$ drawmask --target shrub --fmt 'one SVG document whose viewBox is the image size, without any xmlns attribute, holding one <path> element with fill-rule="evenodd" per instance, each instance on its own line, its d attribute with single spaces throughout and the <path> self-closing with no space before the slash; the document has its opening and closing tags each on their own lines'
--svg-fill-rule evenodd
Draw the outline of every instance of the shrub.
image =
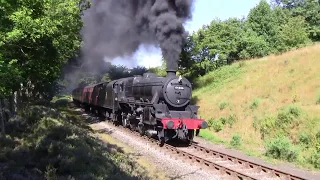
<svg viewBox="0 0 320 180">
<path fill-rule="evenodd" d="M 290 124 L 296 119 L 301 116 L 302 112 L 302 111 L 299 107 L 292 105 L 291 105 L 286 108 L 282 109 L 278 114 L 276 122 L 276 126 L 279 127 L 285 127 Z"/>
<path fill-rule="evenodd" d="M 209 127 L 214 129 L 216 133 L 217 132 L 218 132 L 222 130 L 223 128 L 223 122 L 222 124 L 221 120 L 218 120 L 210 119 L 208 125 L 209 123 Z"/>
<path fill-rule="evenodd" d="M 220 116 L 219 121 L 221 121 L 222 124 L 225 125 L 227 121 L 227 118 L 223 117 L 221 117 Z"/>
<path fill-rule="evenodd" d="M 320 152 L 316 151 L 314 152 L 313 152 L 309 159 L 309 162 L 313 165 L 314 165 L 315 168 L 319 168 L 320 170 Z"/>
<path fill-rule="evenodd" d="M 49 166 L 46 167 L 45 176 L 46 179 L 49 180 L 54 180 L 58 179 L 56 174 L 56 170 L 50 163 Z"/>
<path fill-rule="evenodd" d="M 274 126 L 275 128 L 276 118 L 272 116 L 268 116 L 266 117 L 262 120 L 259 121 L 258 124 L 262 138 L 263 139 L 272 132 L 273 132 Z"/>
<path fill-rule="evenodd" d="M 208 126 L 209 128 L 213 127 L 213 126 L 215 119 L 212 118 L 208 120 Z"/>
<path fill-rule="evenodd" d="M 224 101 L 219 104 L 219 109 L 221 110 L 225 109 L 228 104 L 228 103 Z"/>
<path fill-rule="evenodd" d="M 308 146 L 311 142 L 311 138 L 307 133 L 303 132 L 302 131 L 299 135 L 299 140 L 300 144 L 303 144 Z"/>
<path fill-rule="evenodd" d="M 251 108 L 252 110 L 257 108 L 261 101 L 259 98 L 255 98 L 251 104 L 250 106 L 250 110 Z"/>
<path fill-rule="evenodd" d="M 267 142 L 265 146 L 266 150 L 266 155 L 273 158 L 278 159 L 286 160 L 290 161 L 290 162 L 295 160 L 296 159 L 298 155 L 298 151 L 297 150 L 292 144 L 288 138 L 284 136 L 276 136 L 276 137 Z"/>
<path fill-rule="evenodd" d="M 232 138 L 230 142 L 230 145 L 234 147 L 238 147 L 241 146 L 241 138 L 240 134 L 235 133 L 235 134 L 232 135 Z"/>
<path fill-rule="evenodd" d="M 227 119 L 227 125 L 228 123 L 230 128 L 231 128 L 235 122 L 236 120 L 236 115 L 234 114 L 233 114 L 229 115 L 229 117 Z"/>
</svg>

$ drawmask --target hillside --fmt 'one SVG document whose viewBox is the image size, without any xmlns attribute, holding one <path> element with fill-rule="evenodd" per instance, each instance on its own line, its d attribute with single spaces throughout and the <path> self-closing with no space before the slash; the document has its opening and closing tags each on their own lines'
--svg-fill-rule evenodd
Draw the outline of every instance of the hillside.
<svg viewBox="0 0 320 180">
<path fill-rule="evenodd" d="M 238 62 L 210 73 L 198 79 L 196 83 L 196 89 L 194 90 L 193 99 L 200 107 L 200 116 L 209 122 L 210 129 L 203 131 L 200 135 L 217 143 L 220 143 L 240 149 L 249 154 L 262 157 L 269 157 L 266 159 L 279 159 L 293 162 L 301 166 L 311 168 L 320 168 L 320 63 L 319 59 L 320 55 L 320 44 L 316 44 L 311 46 L 288 52 L 281 55 L 274 55 L 259 59 Z"/>
</svg>

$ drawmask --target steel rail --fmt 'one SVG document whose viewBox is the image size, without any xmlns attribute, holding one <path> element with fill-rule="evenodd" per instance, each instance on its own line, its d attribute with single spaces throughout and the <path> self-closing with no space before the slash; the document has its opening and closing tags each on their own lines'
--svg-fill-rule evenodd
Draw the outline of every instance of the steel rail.
<svg viewBox="0 0 320 180">
<path fill-rule="evenodd" d="M 261 172 L 270 173 L 274 176 L 280 178 L 288 179 L 293 180 L 304 180 L 305 178 L 295 175 L 288 173 L 278 169 L 272 167 L 268 167 L 264 165 L 250 161 L 246 160 L 242 158 L 237 157 L 227 154 L 223 152 L 207 148 L 199 145 L 193 144 L 190 147 L 196 150 L 202 152 L 200 153 L 205 153 L 212 156 L 226 160 L 245 167 L 248 168 L 252 169 L 256 169 Z"/>
</svg>

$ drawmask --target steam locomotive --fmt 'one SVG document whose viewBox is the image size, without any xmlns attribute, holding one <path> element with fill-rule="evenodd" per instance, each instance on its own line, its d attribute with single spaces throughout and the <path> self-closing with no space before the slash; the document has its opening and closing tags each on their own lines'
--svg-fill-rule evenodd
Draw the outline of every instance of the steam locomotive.
<svg viewBox="0 0 320 180">
<path fill-rule="evenodd" d="M 95 113 L 115 123 L 129 128 L 134 131 L 138 131 L 142 135 L 158 138 L 161 145 L 170 140 L 177 140 L 189 143 L 193 140 L 195 134 L 198 135 L 200 130 L 209 127 L 206 121 L 198 118 L 198 112 L 199 106 L 190 104 L 192 93 L 192 84 L 185 78 L 180 76 L 176 76 L 176 71 L 172 70 L 167 70 L 166 78 L 153 73 L 145 73 L 141 76 L 137 76 L 125 78 L 74 89 L 72 93 L 73 101 L 75 104 L 85 108 L 85 110 Z"/>
</svg>

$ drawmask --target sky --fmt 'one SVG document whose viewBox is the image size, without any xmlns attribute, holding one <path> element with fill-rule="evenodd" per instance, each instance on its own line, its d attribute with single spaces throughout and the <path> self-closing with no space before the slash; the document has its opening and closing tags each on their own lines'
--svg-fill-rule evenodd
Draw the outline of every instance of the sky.
<svg viewBox="0 0 320 180">
<path fill-rule="evenodd" d="M 246 17 L 252 8 L 256 6 L 261 0 L 199 0 L 195 0 L 192 17 L 190 21 L 185 24 L 185 29 L 191 33 L 200 29 L 204 25 L 209 24 L 213 19 L 218 18 L 221 20 L 225 20 L 229 18 L 235 17 L 239 18 Z M 147 68 L 161 66 L 162 61 L 161 60 L 161 51 L 159 48 L 151 47 L 140 46 L 137 52 L 131 58 L 137 61 L 130 61 L 121 59 L 123 58 L 118 58 L 113 60 L 113 64 L 124 65 L 128 67 L 133 67 L 138 65 L 143 66 Z"/>
</svg>

